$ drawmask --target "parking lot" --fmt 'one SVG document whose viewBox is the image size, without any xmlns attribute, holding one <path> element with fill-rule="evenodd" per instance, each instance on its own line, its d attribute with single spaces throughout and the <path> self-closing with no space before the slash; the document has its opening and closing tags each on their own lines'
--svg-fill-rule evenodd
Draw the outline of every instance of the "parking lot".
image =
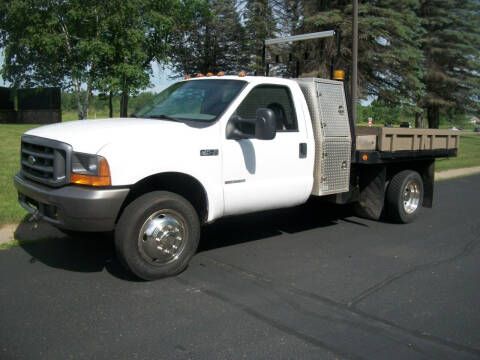
<svg viewBox="0 0 480 360">
<path fill-rule="evenodd" d="M 300 207 L 225 219 L 204 228 L 199 251 L 186 271 L 176 277 L 153 282 L 138 281 L 123 270 L 116 260 L 111 239 L 97 235 L 85 235 L 27 242 L 0 253 L 0 358 L 53 359 L 77 358 L 176 359 L 480 359 L 480 345 L 480 175 L 436 183 L 434 209 L 424 209 L 416 223 L 405 225 L 371 221 L 353 216 L 350 208 L 312 202 Z"/>
</svg>

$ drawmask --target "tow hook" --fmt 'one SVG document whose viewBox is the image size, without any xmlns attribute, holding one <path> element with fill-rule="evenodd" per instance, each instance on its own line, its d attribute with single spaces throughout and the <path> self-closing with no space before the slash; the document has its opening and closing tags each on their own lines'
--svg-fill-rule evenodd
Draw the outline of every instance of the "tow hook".
<svg viewBox="0 0 480 360">
<path fill-rule="evenodd" d="M 28 220 L 28 222 L 34 222 L 33 227 L 35 229 L 39 228 L 38 227 L 38 223 L 42 218 L 43 217 L 39 210 L 37 208 L 31 215 Z"/>
</svg>

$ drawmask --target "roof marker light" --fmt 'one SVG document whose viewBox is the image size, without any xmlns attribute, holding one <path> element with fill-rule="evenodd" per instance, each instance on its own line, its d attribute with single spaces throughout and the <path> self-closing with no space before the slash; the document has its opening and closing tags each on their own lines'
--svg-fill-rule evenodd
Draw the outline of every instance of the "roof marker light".
<svg viewBox="0 0 480 360">
<path fill-rule="evenodd" d="M 243 72 L 241 72 L 237 75 L 240 77 L 245 77 L 246 75 L 246 73 L 242 71 Z"/>
<path fill-rule="evenodd" d="M 205 76 L 201 73 L 197 73 L 196 77 L 198 78 L 203 77 Z"/>
<path fill-rule="evenodd" d="M 217 73 L 217 76 L 224 76 L 224 72 L 221 71 Z"/>
<path fill-rule="evenodd" d="M 188 80 L 186 79 L 191 79 L 191 76 L 190 75 L 186 75 L 185 74 L 184 79 Z"/>
<path fill-rule="evenodd" d="M 334 70 L 333 79 L 336 80 L 341 80 L 341 81 L 345 80 L 345 71 L 343 70 Z"/>
</svg>

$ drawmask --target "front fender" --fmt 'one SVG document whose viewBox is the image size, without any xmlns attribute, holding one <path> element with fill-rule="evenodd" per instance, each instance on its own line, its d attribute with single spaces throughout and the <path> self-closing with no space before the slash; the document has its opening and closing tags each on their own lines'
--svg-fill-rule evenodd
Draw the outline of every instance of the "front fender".
<svg viewBox="0 0 480 360">
<path fill-rule="evenodd" d="M 109 164 L 112 182 L 112 186 L 131 186 L 150 176 L 165 173 L 181 173 L 192 177 L 198 181 L 204 188 L 208 198 L 209 210 L 207 221 L 211 221 L 223 215 L 223 192 L 221 172 L 221 157 L 217 155 L 206 156 L 200 147 L 192 144 L 171 144 L 160 146 L 153 146 L 151 142 L 144 142 L 133 147 L 111 143 L 103 147 L 97 154 L 106 158 Z"/>
</svg>

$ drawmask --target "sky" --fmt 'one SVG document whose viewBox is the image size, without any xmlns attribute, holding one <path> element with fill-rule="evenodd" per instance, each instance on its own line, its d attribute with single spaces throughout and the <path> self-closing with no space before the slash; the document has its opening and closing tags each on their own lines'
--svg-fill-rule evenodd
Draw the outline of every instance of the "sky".
<svg viewBox="0 0 480 360">
<path fill-rule="evenodd" d="M 173 76 L 173 72 L 168 68 L 164 68 L 157 63 L 152 64 L 153 75 L 149 78 L 153 86 L 152 88 L 145 90 L 148 91 L 157 93 L 164 89 L 181 78 L 172 79 L 169 77 Z"/>
</svg>

